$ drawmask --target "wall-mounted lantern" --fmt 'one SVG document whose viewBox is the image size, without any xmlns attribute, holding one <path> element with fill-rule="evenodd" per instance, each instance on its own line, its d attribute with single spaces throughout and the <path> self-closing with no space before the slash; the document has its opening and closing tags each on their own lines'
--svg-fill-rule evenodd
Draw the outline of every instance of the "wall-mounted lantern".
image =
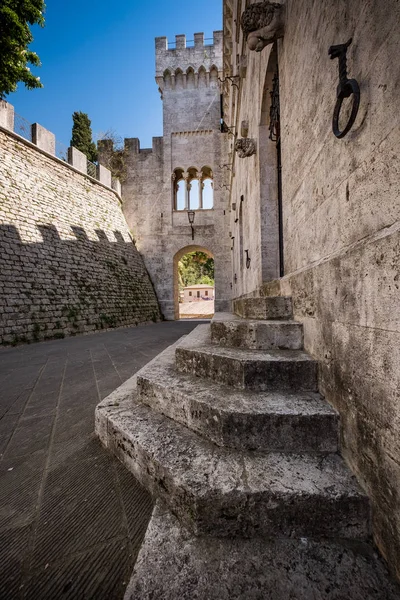
<svg viewBox="0 0 400 600">
<path fill-rule="evenodd" d="M 195 212 L 193 211 L 189 211 L 187 212 L 188 218 L 188 220 L 191 227 L 192 235 L 192 240 L 194 240 L 194 229 L 193 225 L 195 218 Z"/>
<path fill-rule="evenodd" d="M 246 258 L 246 268 L 249 269 L 250 267 L 251 262 L 251 258 L 249 256 L 249 250 L 247 249 L 245 250 Z"/>
</svg>

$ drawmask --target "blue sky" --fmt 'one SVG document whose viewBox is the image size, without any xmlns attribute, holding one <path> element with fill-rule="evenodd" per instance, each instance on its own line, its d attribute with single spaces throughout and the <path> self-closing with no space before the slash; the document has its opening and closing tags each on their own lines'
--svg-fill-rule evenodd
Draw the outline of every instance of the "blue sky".
<svg viewBox="0 0 400 600">
<path fill-rule="evenodd" d="M 162 135 L 162 104 L 154 77 L 154 37 L 166 35 L 169 41 L 175 41 L 175 34 L 185 33 L 188 40 L 193 39 L 193 33 L 203 31 L 206 37 L 212 37 L 212 32 L 222 28 L 222 0 L 203 0 L 201 4 L 185 0 L 141 2 L 134 0 L 98 0 L 94 2 L 83 2 L 79 0 L 46 0 L 46 27 L 33 27 L 34 41 L 31 46 L 41 59 L 42 67 L 31 71 L 40 76 L 44 89 L 28 91 L 20 83 L 17 91 L 7 97 L 8 102 L 14 105 L 16 112 L 31 122 L 37 122 L 56 134 L 57 140 L 69 146 L 71 135 L 72 113 L 79 110 L 87 113 L 92 121 L 93 135 L 112 129 L 122 137 L 140 137 L 141 147 L 151 146 L 151 137 Z"/>
</svg>

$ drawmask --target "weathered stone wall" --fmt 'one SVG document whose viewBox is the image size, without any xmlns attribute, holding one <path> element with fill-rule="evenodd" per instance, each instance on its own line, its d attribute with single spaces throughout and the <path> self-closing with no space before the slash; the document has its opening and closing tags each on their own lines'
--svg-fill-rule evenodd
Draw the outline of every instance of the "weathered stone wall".
<svg viewBox="0 0 400 600">
<path fill-rule="evenodd" d="M 226 187 L 226 172 L 222 166 L 226 161 L 226 134 L 220 134 L 220 91 L 217 77 L 222 75 L 222 32 L 214 32 L 214 45 L 204 45 L 203 34 L 195 34 L 195 47 L 186 47 L 184 36 L 177 36 L 176 49 L 168 49 L 167 38 L 156 38 L 156 80 L 162 92 L 163 104 L 163 138 L 153 138 L 153 148 L 141 149 L 137 138 L 125 140 L 127 175 L 122 187 L 123 209 L 154 285 L 163 315 L 168 319 L 176 319 L 178 306 L 177 271 L 177 258 L 192 250 L 199 249 L 213 254 L 215 263 L 215 310 L 226 310 L 230 308 L 230 242 L 227 234 L 228 222 L 228 211 Z M 194 236 L 193 240 L 186 210 L 175 210 L 172 177 L 175 168 L 182 168 L 186 173 L 190 166 L 200 170 L 205 166 L 213 169 L 214 203 L 212 210 L 195 210 Z"/>
<path fill-rule="evenodd" d="M 0 343 L 13 343 L 51 338 L 159 319 L 160 315 L 156 297 L 141 257 L 134 245 L 122 213 L 120 200 L 114 191 L 75 171 L 62 162 L 41 152 L 31 144 L 0 129 Z"/>
<path fill-rule="evenodd" d="M 227 310 L 230 305 L 230 254 L 226 232 L 228 215 L 224 190 L 217 188 L 224 179 L 218 166 L 223 160 L 223 135 L 214 131 L 186 136 L 186 144 L 175 160 L 176 166 L 190 166 L 194 157 L 198 158 L 200 166 L 206 164 L 217 165 L 214 174 L 214 207 L 210 210 L 197 210 L 194 225 L 195 234 L 193 241 L 186 211 L 174 211 L 173 206 L 173 199 L 171 177 L 171 153 L 165 160 L 163 138 L 153 139 L 153 149 L 139 150 L 138 139 L 126 140 L 127 156 L 127 177 L 123 184 L 123 210 L 156 291 L 162 312 L 165 318 L 173 320 L 176 316 L 177 291 L 174 285 L 176 266 L 173 258 L 185 248 L 187 253 L 197 248 L 209 252 L 214 256 L 215 274 L 216 305 L 218 310 Z"/>
<path fill-rule="evenodd" d="M 400 63 L 394 59 L 400 34 L 400 5 L 395 1 L 358 0 L 353 2 L 287 0 L 285 37 L 278 44 L 280 88 L 285 276 L 280 282 L 263 287 L 266 293 L 293 294 L 296 318 L 305 324 L 305 348 L 320 360 L 321 390 L 341 414 L 343 453 L 370 495 L 373 504 L 375 541 L 400 577 L 400 415 L 398 391 L 400 387 L 400 239 L 399 166 L 400 144 L 399 125 Z M 254 292 L 263 282 L 275 276 L 263 277 L 262 262 L 277 251 L 273 210 L 276 203 L 276 158 L 274 147 L 260 129 L 265 123 L 265 100 L 271 90 L 268 74 L 272 49 L 267 47 L 260 53 L 248 52 L 241 33 L 237 36 L 233 25 L 231 63 L 235 74 L 236 55 L 247 55 L 247 75 L 241 82 L 240 98 L 229 117 L 238 127 L 243 120 L 249 120 L 249 135 L 258 141 L 258 155 L 245 159 L 235 159 L 231 201 L 236 203 L 243 193 L 243 247 L 250 248 L 251 268 L 241 273 L 237 254 L 234 262 L 239 278 L 234 295 Z M 351 36 L 354 40 L 348 51 L 349 76 L 357 79 L 361 88 L 360 110 L 354 127 L 343 140 L 335 139 L 331 127 L 338 75 L 338 63 L 328 58 L 329 45 L 346 42 Z M 246 7 L 236 1 L 232 7 L 225 3 L 225 18 L 233 21 Z M 274 242 L 269 250 L 263 242 L 267 225 L 273 228 L 267 237 Z M 260 228 L 265 205 L 270 209 L 270 219 Z M 269 170 L 269 177 L 262 179 L 263 168 Z"/>
</svg>

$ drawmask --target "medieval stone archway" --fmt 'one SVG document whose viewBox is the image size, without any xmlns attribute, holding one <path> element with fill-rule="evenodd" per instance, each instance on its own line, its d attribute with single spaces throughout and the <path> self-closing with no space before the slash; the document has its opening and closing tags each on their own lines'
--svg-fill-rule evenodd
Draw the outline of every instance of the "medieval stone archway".
<svg viewBox="0 0 400 600">
<path fill-rule="evenodd" d="M 175 320 L 179 320 L 179 289 L 178 268 L 178 264 L 181 258 L 187 254 L 193 252 L 202 252 L 208 255 L 209 257 L 214 259 L 214 255 L 211 251 L 204 247 L 199 245 L 189 245 L 182 248 L 174 254 L 173 263 L 173 281 L 174 303 L 174 316 Z"/>
</svg>

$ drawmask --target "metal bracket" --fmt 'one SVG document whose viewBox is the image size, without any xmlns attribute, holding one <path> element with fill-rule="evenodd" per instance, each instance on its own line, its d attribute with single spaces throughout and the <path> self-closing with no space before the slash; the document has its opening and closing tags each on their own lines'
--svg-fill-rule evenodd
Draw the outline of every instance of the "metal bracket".
<svg viewBox="0 0 400 600">
<path fill-rule="evenodd" d="M 360 90 L 358 82 L 354 79 L 347 78 L 347 50 L 352 42 L 352 38 L 350 38 L 347 43 L 331 46 L 328 52 L 331 59 L 339 58 L 339 82 L 336 94 L 337 99 L 334 110 L 332 124 L 333 133 L 338 138 L 343 138 L 351 129 L 355 121 L 358 112 L 360 100 Z M 343 130 L 339 130 L 339 118 L 342 106 L 343 100 L 350 97 L 353 94 L 353 103 L 351 113 L 348 122 Z"/>
<path fill-rule="evenodd" d="M 222 118 L 220 124 L 220 129 L 221 133 L 227 133 L 235 137 L 236 134 L 231 130 L 237 128 L 234 126 L 229 127 Z"/>
<path fill-rule="evenodd" d="M 231 82 L 231 86 L 235 86 L 239 91 L 239 85 L 233 80 L 237 79 L 241 79 L 240 78 L 239 74 L 234 76 L 227 76 L 223 79 L 222 79 L 218 77 L 218 81 L 222 84 L 223 84 L 227 81 Z"/>
</svg>

